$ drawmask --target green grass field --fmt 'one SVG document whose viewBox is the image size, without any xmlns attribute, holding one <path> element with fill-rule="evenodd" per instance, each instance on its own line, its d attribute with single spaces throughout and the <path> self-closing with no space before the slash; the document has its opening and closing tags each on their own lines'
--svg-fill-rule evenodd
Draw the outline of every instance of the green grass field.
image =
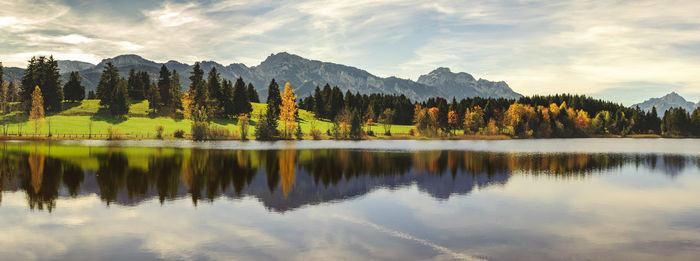
<svg viewBox="0 0 700 261">
<path fill-rule="evenodd" d="M 64 102 L 64 111 L 54 115 L 48 116 L 39 124 L 39 128 L 35 132 L 35 122 L 25 120 L 18 122 L 13 122 L 13 116 L 17 113 L 11 113 L 7 117 L 11 123 L 7 124 L 7 134 L 15 135 L 21 131 L 22 134 L 41 134 L 46 135 L 50 132 L 55 135 L 74 135 L 78 134 L 83 135 L 91 134 L 106 135 L 110 126 L 117 128 L 124 134 L 147 138 L 156 135 L 155 126 L 163 125 L 166 136 L 171 136 L 174 131 L 183 130 L 189 135 L 191 127 L 191 120 L 185 119 L 175 119 L 168 117 L 149 117 L 148 101 L 143 101 L 131 105 L 128 116 L 121 118 L 107 116 L 102 110 L 98 100 L 85 100 L 79 103 Z M 332 126 L 331 122 L 324 120 L 314 120 L 314 113 L 304 110 L 299 110 L 299 120 L 303 133 L 308 134 L 313 125 L 324 133 Z M 249 135 L 253 135 L 258 113 L 265 113 L 267 104 L 253 103 L 253 116 L 250 122 Z M 211 124 L 229 129 L 232 133 L 238 132 L 239 128 L 235 120 L 214 120 Z M 390 131 L 394 134 L 407 134 L 413 125 L 393 125 Z M 381 125 L 375 124 L 369 127 L 376 133 L 384 133 Z M 280 131 L 283 127 L 281 121 L 279 125 Z"/>
</svg>

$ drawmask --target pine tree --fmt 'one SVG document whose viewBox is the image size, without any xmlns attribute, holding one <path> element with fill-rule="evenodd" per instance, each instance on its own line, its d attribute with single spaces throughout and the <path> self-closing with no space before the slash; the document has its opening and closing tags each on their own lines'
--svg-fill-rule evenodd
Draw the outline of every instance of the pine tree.
<svg viewBox="0 0 700 261">
<path fill-rule="evenodd" d="M 108 107 L 108 108 L 112 115 L 118 116 L 122 116 L 128 113 L 129 109 L 129 103 L 127 86 L 126 79 L 120 78 L 114 91 L 111 102 Z"/>
<path fill-rule="evenodd" d="M 275 79 L 272 79 L 268 87 L 268 94 L 267 101 L 268 109 L 272 109 L 272 115 L 274 119 L 278 119 L 280 114 L 279 107 L 282 103 L 282 99 L 280 95 L 279 85 L 276 83 Z"/>
<path fill-rule="evenodd" d="M 282 98 L 282 103 L 279 107 L 280 111 L 280 118 L 283 123 L 284 121 L 284 137 L 288 138 L 291 133 L 291 130 L 295 129 L 296 119 L 296 111 L 297 113 L 296 100 L 297 98 L 294 92 L 289 83 L 285 84 L 284 94 Z M 270 107 L 268 103 L 268 110 Z"/>
<path fill-rule="evenodd" d="M 195 63 L 193 70 L 189 78 L 191 82 L 189 89 L 189 93 L 193 96 L 194 106 L 195 110 L 204 109 L 206 108 L 207 101 L 209 100 L 209 95 L 206 83 L 203 78 L 204 74 L 203 70 L 201 68 L 199 63 Z"/>
<path fill-rule="evenodd" d="M 326 116 L 324 112 L 325 106 L 325 102 L 321 93 L 320 87 L 316 86 L 313 97 L 313 111 L 316 117 L 323 118 L 327 117 Z"/>
<path fill-rule="evenodd" d="M 362 139 L 363 134 L 362 131 L 362 123 L 361 119 L 360 114 L 357 109 L 354 109 L 351 116 L 350 125 L 350 135 L 349 135 L 351 139 L 356 140 Z"/>
<path fill-rule="evenodd" d="M 233 101 L 234 97 L 234 90 L 233 83 L 228 80 L 222 80 L 222 99 L 223 117 L 233 117 L 237 116 L 236 113 L 236 109 Z"/>
<path fill-rule="evenodd" d="M 249 83 L 247 87 L 248 97 L 249 95 L 249 101 L 255 103 L 260 103 L 260 101 L 259 96 L 252 83 Z"/>
<path fill-rule="evenodd" d="M 71 72 L 70 75 L 69 80 L 64 87 L 65 99 L 73 102 L 82 101 L 85 97 L 85 87 L 81 83 L 82 79 L 78 72 Z"/>
<path fill-rule="evenodd" d="M 117 85 L 120 80 L 118 69 L 109 61 L 104 68 L 99 81 L 97 88 L 97 98 L 100 99 L 100 105 L 105 106 L 109 106 L 112 100 L 112 96 L 116 89 Z"/>
<path fill-rule="evenodd" d="M 160 92 L 158 88 L 158 85 L 154 82 L 153 82 L 148 89 L 147 100 L 148 98 L 149 105 L 149 109 L 153 109 L 153 113 L 156 113 L 158 109 L 159 110 L 161 102 Z"/>
<path fill-rule="evenodd" d="M 177 110 L 178 109 L 182 109 L 182 98 L 184 97 L 182 91 L 182 86 L 180 82 L 180 78 L 179 73 L 175 70 L 173 70 L 171 80 L 171 88 L 173 97 L 171 102 L 173 107 L 173 111 Z"/>
<path fill-rule="evenodd" d="M 127 86 L 129 97 L 136 100 L 138 95 L 137 92 L 138 84 L 139 84 L 138 80 L 138 76 L 134 69 L 132 68 L 129 73 L 129 75 L 127 79 Z"/>
<path fill-rule="evenodd" d="M 241 114 L 248 114 L 252 111 L 252 107 L 250 103 L 248 94 L 246 90 L 245 84 L 240 76 L 234 85 L 233 90 L 233 96 L 234 116 Z"/>
<path fill-rule="evenodd" d="M 97 96 L 94 91 L 91 90 L 88 92 L 87 99 L 92 100 L 97 99 Z"/>
<path fill-rule="evenodd" d="M 160 113 L 169 114 L 175 111 L 175 107 L 173 103 L 174 97 L 171 82 L 171 73 L 164 64 L 160 70 L 158 82 L 159 101 L 157 109 Z"/>
<path fill-rule="evenodd" d="M 212 66 L 207 79 L 207 86 L 209 90 L 209 109 L 211 116 L 217 116 L 221 117 L 223 112 L 220 107 L 225 103 L 224 98 L 223 89 L 221 85 L 221 75 L 217 72 L 216 67 Z"/>
<path fill-rule="evenodd" d="M 38 57 L 32 57 L 30 60 L 21 83 L 21 98 L 25 105 L 26 111 L 30 110 L 31 96 L 35 86 L 39 86 L 42 91 L 44 102 L 44 109 L 48 112 L 59 112 L 62 108 L 63 94 L 57 62 L 51 55 L 48 59 L 42 55 Z"/>
</svg>

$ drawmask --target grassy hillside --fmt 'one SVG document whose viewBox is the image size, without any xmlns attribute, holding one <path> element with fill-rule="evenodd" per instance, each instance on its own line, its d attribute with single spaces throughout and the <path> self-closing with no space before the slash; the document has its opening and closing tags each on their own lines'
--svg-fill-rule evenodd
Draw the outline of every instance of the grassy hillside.
<svg viewBox="0 0 700 261">
<path fill-rule="evenodd" d="M 57 114 L 46 117 L 37 133 L 42 134 L 49 134 L 49 124 L 51 133 L 57 135 L 69 135 L 82 134 L 87 135 L 90 131 L 90 127 L 92 123 L 92 134 L 106 134 L 109 126 L 117 127 L 123 134 L 143 136 L 152 136 L 156 133 L 155 128 L 160 125 L 164 126 L 166 135 L 170 135 L 177 130 L 183 130 L 189 135 L 191 122 L 187 119 L 175 119 L 167 117 L 148 117 L 148 101 L 143 101 L 131 105 L 129 113 L 126 117 L 118 118 L 108 116 L 99 105 L 99 100 L 85 100 L 79 103 L 64 103 L 64 111 Z M 324 133 L 333 125 L 327 121 L 313 121 L 313 113 L 305 110 L 300 110 L 299 115 L 303 133 L 308 134 L 313 124 Z M 9 134 L 17 134 L 20 126 L 23 134 L 35 134 L 34 123 L 25 119 L 18 122 L 13 121 L 12 113 L 8 118 L 11 123 L 7 124 Z M 211 124 L 227 128 L 233 132 L 238 130 L 235 120 L 215 120 Z M 407 134 L 413 126 L 407 125 L 393 125 L 392 134 Z M 266 112 L 267 104 L 253 103 L 253 115 Z M 257 117 L 253 116 L 249 128 L 249 133 L 253 135 Z M 383 128 L 377 124 L 370 127 L 375 133 L 383 133 Z M 278 127 L 282 128 L 281 122 Z"/>
</svg>

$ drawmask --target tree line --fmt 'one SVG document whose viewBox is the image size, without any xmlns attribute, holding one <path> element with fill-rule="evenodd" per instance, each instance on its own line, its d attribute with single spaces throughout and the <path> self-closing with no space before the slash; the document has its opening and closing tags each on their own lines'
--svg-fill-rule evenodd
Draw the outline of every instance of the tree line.
<svg viewBox="0 0 700 261">
<path fill-rule="evenodd" d="M 413 134 L 429 136 L 448 136 L 460 133 L 480 135 L 494 135 L 501 134 L 519 137 L 584 137 L 598 135 L 654 134 L 672 136 L 700 136 L 700 110 L 689 112 L 681 108 L 671 108 L 660 117 L 655 107 L 649 112 L 611 102 L 580 95 L 537 95 L 515 99 L 473 97 L 459 100 L 434 97 L 420 102 L 409 100 L 405 95 L 345 93 L 337 86 L 326 84 L 322 88 L 317 86 L 311 95 L 299 99 L 287 82 L 283 94 L 274 78 L 268 86 L 267 111 L 253 112 L 251 102 L 261 102 L 257 92 L 251 83 L 246 84 L 241 77 L 233 81 L 223 79 L 214 66 L 207 74 L 196 62 L 189 78 L 191 82 L 187 92 L 183 92 L 179 73 L 162 65 L 157 76 L 144 71 L 131 70 L 126 78 L 120 76 L 119 71 L 112 63 L 107 63 L 102 72 L 96 91 L 87 93 L 88 99 L 99 99 L 103 110 L 115 116 L 128 115 L 130 103 L 147 99 L 153 115 L 188 118 L 193 120 L 192 130 L 201 132 L 204 140 L 210 133 L 209 122 L 218 119 L 233 119 L 246 127 L 252 115 L 257 114 L 255 136 L 262 140 L 292 137 L 301 133 L 301 127 L 298 123 L 298 109 L 312 111 L 317 119 L 330 121 L 332 125 L 326 134 L 334 138 L 359 139 L 374 135 L 371 126 L 382 125 L 385 135 L 391 135 L 392 124 L 414 125 Z M 11 111 L 10 104 L 15 104 L 26 114 L 40 115 L 61 112 L 64 101 L 79 102 L 87 98 L 79 72 L 70 72 L 68 83 L 61 83 L 57 62 L 53 57 L 38 56 L 30 58 L 26 71 L 19 84 L 2 82 L 3 72 L 0 62 L 0 107 L 5 114 Z M 320 131 L 312 126 L 310 135 L 317 137 Z M 42 106 L 40 114 L 36 105 Z M 241 125 L 242 136 L 245 130 Z"/>
</svg>

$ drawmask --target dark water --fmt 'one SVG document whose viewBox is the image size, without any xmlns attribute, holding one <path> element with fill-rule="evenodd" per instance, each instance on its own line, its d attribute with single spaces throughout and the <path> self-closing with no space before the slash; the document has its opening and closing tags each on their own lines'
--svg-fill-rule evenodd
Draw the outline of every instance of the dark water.
<svg viewBox="0 0 700 261">
<path fill-rule="evenodd" d="M 584 139 L 578 140 L 474 141 L 402 141 L 267 143 L 120 142 L 0 143 L 0 260 L 93 260 L 97 259 L 138 260 L 170 259 L 179 260 L 283 259 L 314 260 L 644 260 L 699 260 L 700 248 L 700 140 L 646 140 Z"/>
</svg>

